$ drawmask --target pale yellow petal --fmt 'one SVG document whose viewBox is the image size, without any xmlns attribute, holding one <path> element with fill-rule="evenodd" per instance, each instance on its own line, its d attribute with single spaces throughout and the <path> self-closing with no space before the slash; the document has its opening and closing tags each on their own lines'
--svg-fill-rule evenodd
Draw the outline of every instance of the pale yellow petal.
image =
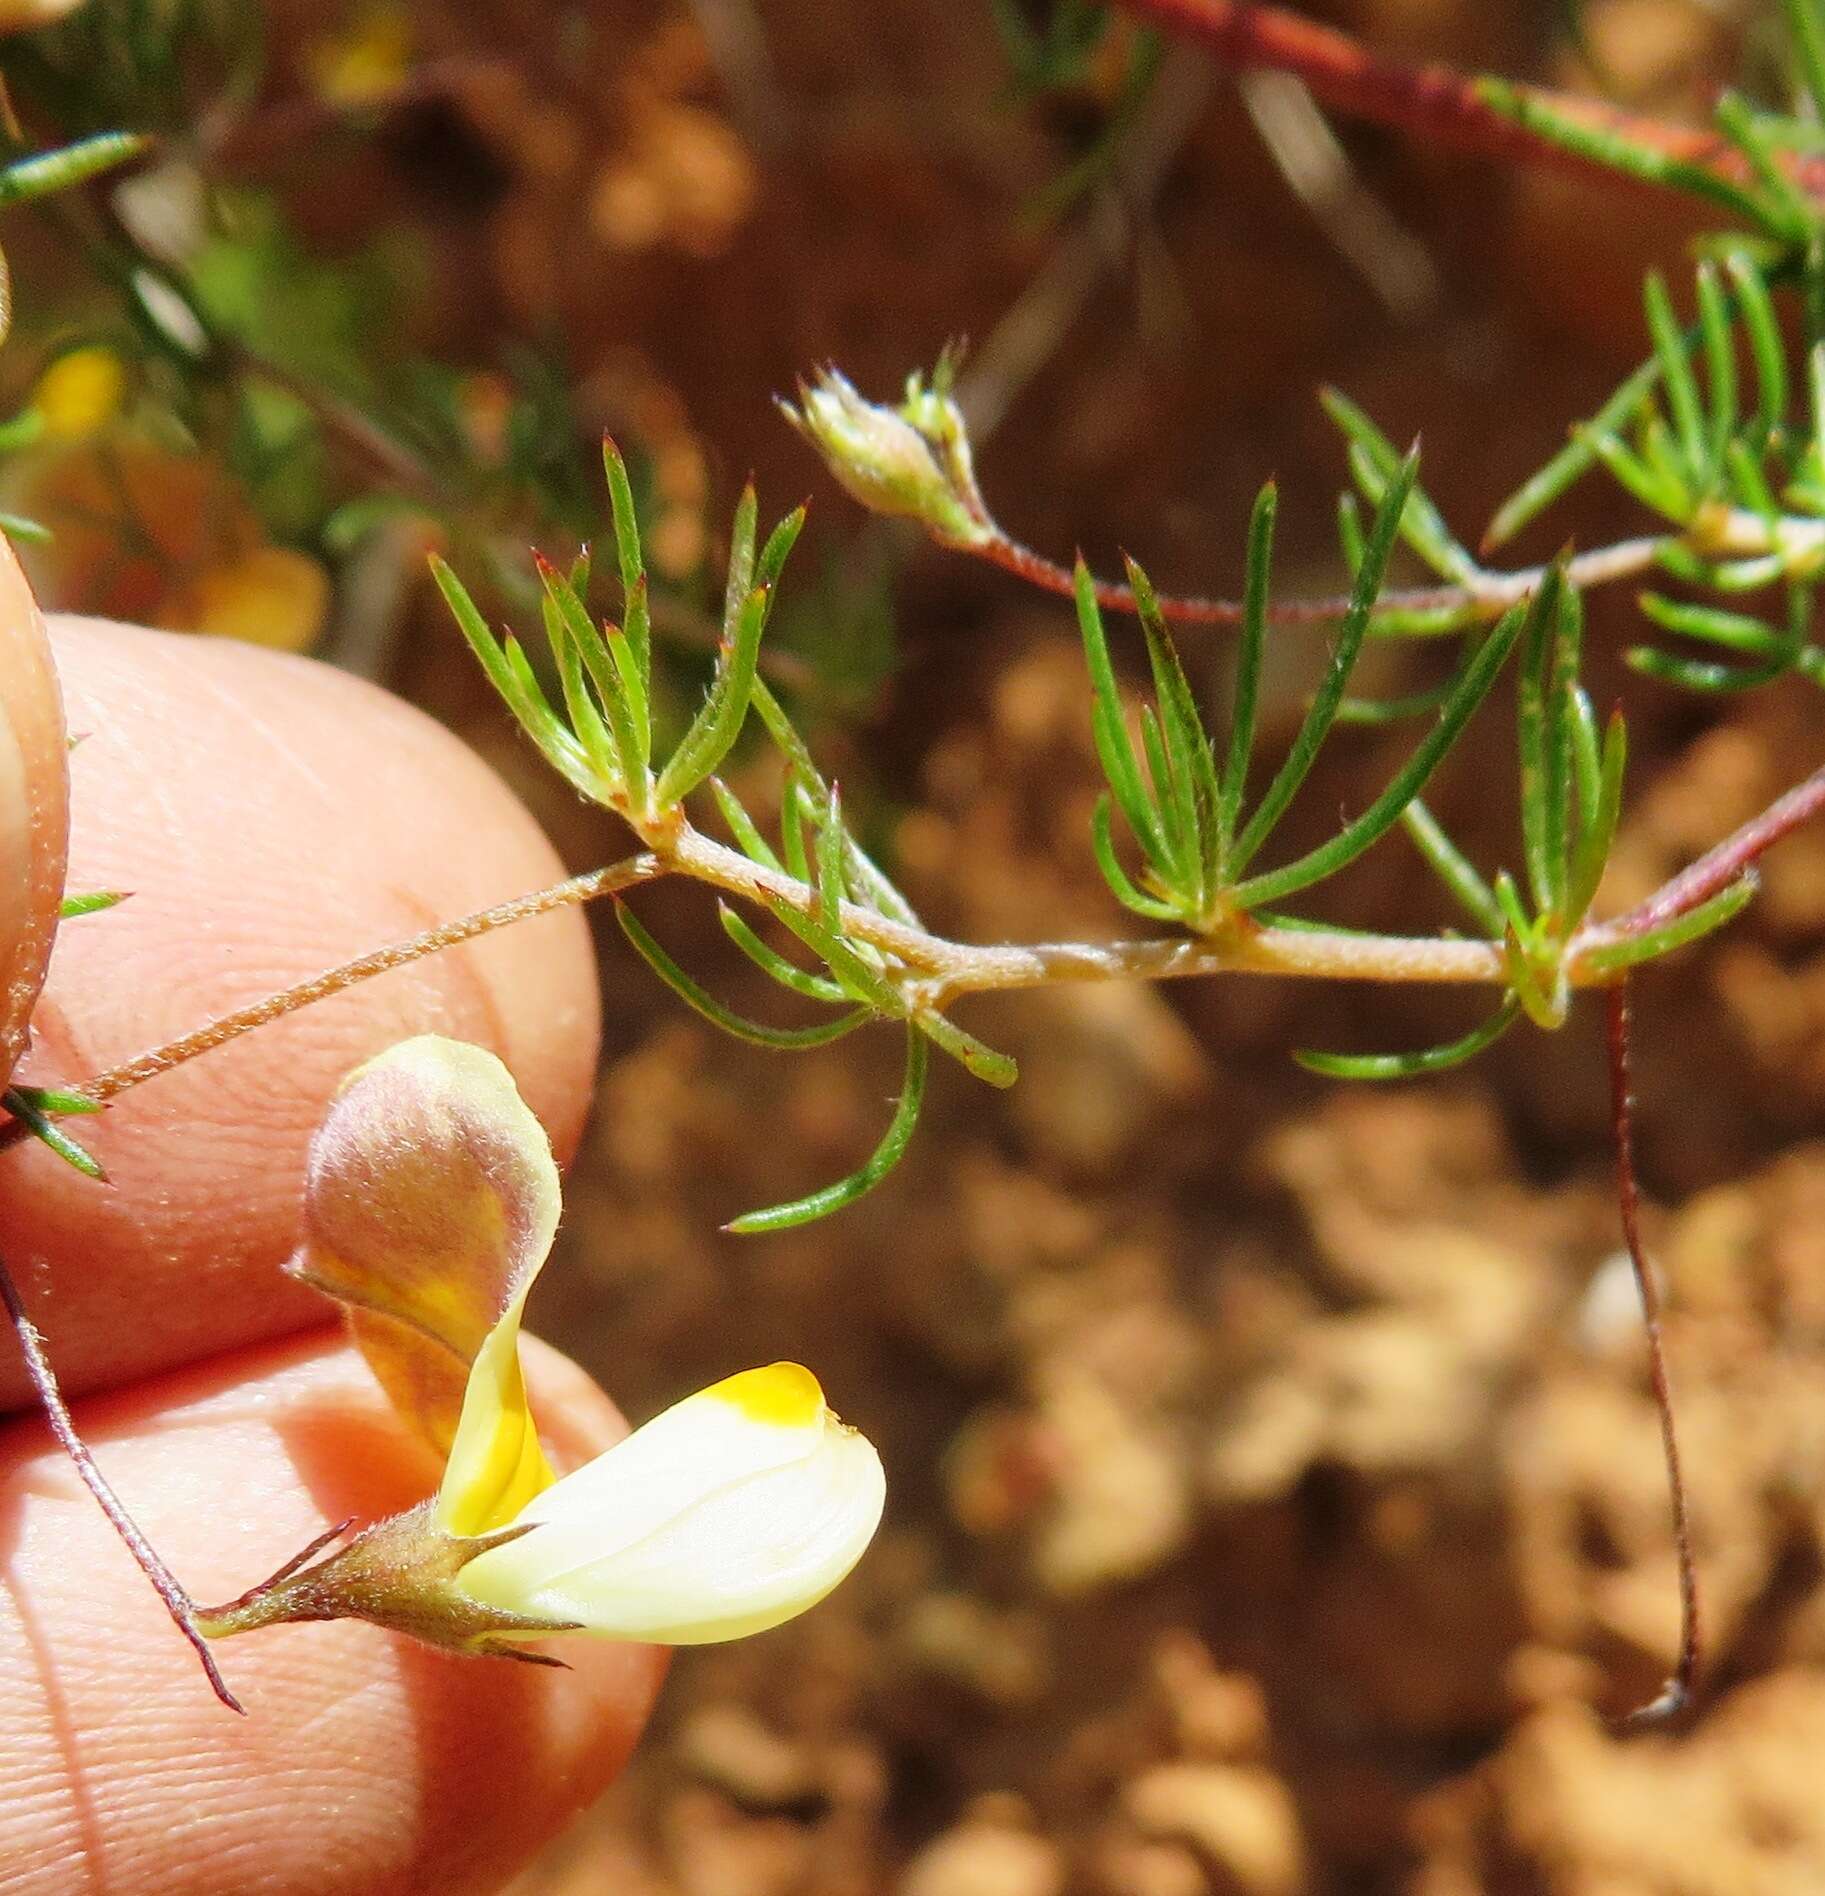
<svg viewBox="0 0 1825 1896">
<path fill-rule="evenodd" d="M 736 1638 L 783 1622 L 822 1599 L 855 1565 L 879 1524 L 885 1480 L 873 1445 L 829 1411 L 814 1377 L 795 1364 L 778 1364 L 729 1379 L 676 1405 L 592 1463 L 543 1491 L 517 1518 L 535 1531 L 472 1562 L 459 1577 L 461 1589 L 487 1604 L 570 1622 L 601 1636 L 685 1644 Z"/>
</svg>

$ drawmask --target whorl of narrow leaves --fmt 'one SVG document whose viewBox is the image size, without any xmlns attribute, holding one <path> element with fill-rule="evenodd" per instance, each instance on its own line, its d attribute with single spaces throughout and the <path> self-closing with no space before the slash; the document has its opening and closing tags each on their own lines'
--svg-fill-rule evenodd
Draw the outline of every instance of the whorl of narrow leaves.
<svg viewBox="0 0 1825 1896">
<path fill-rule="evenodd" d="M 626 905 L 619 910 L 623 934 L 659 979 L 700 1016 L 733 1036 L 777 1051 L 819 1048 L 875 1021 L 897 1022 L 908 1037 L 907 1078 L 887 1133 L 873 1155 L 849 1179 L 730 1224 L 739 1232 L 777 1229 L 837 1210 L 884 1178 L 905 1151 L 921 1107 L 927 1050 L 934 1045 L 991 1085 L 1012 1084 L 1015 1064 L 956 1025 L 918 991 L 921 971 L 854 932 L 849 917 L 869 913 L 916 930 L 912 906 L 851 834 L 837 789 L 822 776 L 786 710 L 758 674 L 762 640 L 780 579 L 805 515 L 797 508 L 759 541 L 757 503 L 751 487 L 742 494 L 733 521 L 717 665 L 702 704 L 667 750 L 656 727 L 646 573 L 628 471 L 612 443 L 605 445 L 621 622 L 594 616 L 588 603 L 595 570 L 586 551 L 566 571 L 535 555 L 549 668 L 544 674 L 513 634 L 497 635 L 450 566 L 434 558 L 432 572 L 467 643 L 515 717 L 544 756 L 580 793 L 622 816 L 662 860 L 690 830 L 682 805 L 707 787 L 742 858 L 765 874 L 736 889 L 816 958 L 821 973 L 797 965 L 725 904 L 722 924 L 750 961 L 781 989 L 837 1010 L 826 1019 L 801 1026 L 768 1025 L 727 1005 L 679 965 Z M 778 847 L 770 843 L 732 790 L 716 774 L 749 727 L 752 711 L 783 765 Z M 908 398 L 936 405 L 941 432 L 942 396 L 917 390 Z"/>
</svg>

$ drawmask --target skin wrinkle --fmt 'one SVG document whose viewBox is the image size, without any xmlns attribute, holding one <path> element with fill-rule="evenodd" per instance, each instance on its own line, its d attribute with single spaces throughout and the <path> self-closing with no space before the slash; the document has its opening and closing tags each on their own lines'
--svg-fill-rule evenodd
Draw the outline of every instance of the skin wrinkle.
<svg viewBox="0 0 1825 1896">
<path fill-rule="evenodd" d="M 55 1795 L 69 1841 L 50 1860 L 61 1870 L 65 1863 L 80 1869 L 88 1896 L 103 1896 L 108 1884 L 101 1868 L 102 1843 L 99 1817 L 86 1775 L 69 1763 L 78 1750 L 79 1740 L 29 1593 L 16 1585 L 12 1574 L 13 1539 L 8 1537 L 5 1554 L 5 1590 L 16 1615 L 37 1678 L 51 1756 L 61 1759 L 63 1770 L 54 1778 L 47 1772 L 47 1790 Z M 15 1721 L 8 1719 L 7 1731 L 17 1730 Z"/>
<path fill-rule="evenodd" d="M 249 734 L 258 738 L 264 747 L 295 770 L 324 806 L 334 805 L 335 799 L 329 785 L 290 744 L 279 725 L 263 712 L 248 709 L 216 679 L 206 674 L 193 681 L 195 689 L 212 698 L 224 709 L 244 721 Z"/>
</svg>

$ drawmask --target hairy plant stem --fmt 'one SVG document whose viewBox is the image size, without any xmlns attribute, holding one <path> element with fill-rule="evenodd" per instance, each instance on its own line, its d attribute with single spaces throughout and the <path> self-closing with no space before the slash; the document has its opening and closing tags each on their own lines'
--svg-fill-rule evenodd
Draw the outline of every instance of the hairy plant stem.
<svg viewBox="0 0 1825 1896">
<path fill-rule="evenodd" d="M 950 939 L 846 901 L 839 916 L 844 934 L 881 950 L 902 964 L 902 991 L 911 1009 L 934 1011 L 969 993 L 1026 989 L 1074 982 L 1155 981 L 1240 973 L 1323 980 L 1508 986 L 1510 958 L 1503 942 L 1447 936 L 1407 937 L 1260 922 L 1247 915 L 1230 916 L 1209 934 L 1090 942 L 975 944 Z M 818 890 L 702 834 L 675 808 L 644 820 L 642 853 L 447 923 L 340 965 L 119 1063 L 69 1089 L 100 1104 L 278 1018 L 391 970 L 519 921 L 676 875 L 761 904 L 775 899 L 810 917 L 819 914 Z M 1590 965 L 1590 953 L 1660 927 L 1695 908 L 1742 875 L 1766 849 L 1825 807 L 1825 768 L 1821 768 L 1623 917 L 1579 930 L 1565 947 L 1564 970 L 1571 987 L 1612 986 L 1615 973 Z M 0 1127 L 0 1150 L 26 1135 L 25 1124 L 15 1119 Z"/>
<path fill-rule="evenodd" d="M 1660 1292 L 1642 1244 L 1634 1153 L 1628 986 L 1625 977 L 1607 989 L 1607 1045 L 1618 1204 L 1623 1234 L 1642 1309 L 1651 1387 L 1659 1423 L 1667 1478 L 1680 1601 L 1681 1626 L 1675 1669 L 1656 1698 L 1630 1715 L 1630 1725 L 1658 1724 L 1676 1717 L 1691 1701 L 1701 1661 L 1702 1622 L 1688 1501 L 1675 1423 L 1675 1410 L 1662 1333 Z"/>
<path fill-rule="evenodd" d="M 1229 69 L 1282 71 L 1298 77 L 1321 103 L 1345 114 L 1397 129 L 1427 143 L 1512 162 L 1564 170 L 1626 188 L 1651 189 L 1641 180 L 1564 148 L 1497 109 L 1475 77 L 1437 63 L 1418 64 L 1383 56 L 1338 30 L 1279 7 L 1236 0 L 1119 0 L 1129 14 L 1204 49 Z M 1751 181 L 1743 154 L 1709 129 L 1673 125 L 1571 94 L 1530 86 L 1509 88 L 1528 101 L 1667 158 L 1699 167 L 1734 185 Z M 1811 197 L 1825 196 L 1825 161 L 1802 155 L 1787 160 L 1793 181 Z"/>
<path fill-rule="evenodd" d="M 1465 610 L 1491 620 L 1540 587 L 1548 568 L 1535 567 L 1509 572 L 1480 572 L 1469 583 L 1386 590 L 1377 598 L 1376 614 Z M 1071 598 L 1075 592 L 1072 570 L 1019 543 L 989 519 L 985 537 L 942 541 L 946 547 L 973 554 L 1048 592 Z M 1582 588 L 1634 577 L 1652 568 L 1662 548 L 1680 535 L 1661 534 L 1634 538 L 1572 557 L 1564 566 L 1567 582 Z M 1241 600 L 1161 592 L 1156 597 L 1162 615 L 1177 624 L 1240 625 L 1244 613 Z M 1269 623 L 1285 625 L 1318 624 L 1341 619 L 1351 606 L 1349 595 L 1270 601 L 1265 612 Z M 1135 591 L 1123 582 L 1095 581 L 1096 602 L 1109 610 L 1135 611 Z"/>
<path fill-rule="evenodd" d="M 1686 913 L 1736 881 L 1773 844 L 1825 809 L 1825 769 L 1824 765 L 1665 884 L 1633 910 L 1593 932 L 1593 939 L 1618 940 L 1647 933 Z"/>
<path fill-rule="evenodd" d="M 26 1309 L 8 1264 L 0 1257 L 0 1299 L 20 1344 L 28 1375 L 51 1430 L 99 1507 L 159 1596 L 175 1625 L 195 1650 L 210 1685 L 223 1705 L 240 1714 L 245 1710 L 224 1681 L 205 1638 L 197 1626 L 195 1604 L 120 1501 L 79 1434 L 43 1345 L 42 1336 Z"/>
<path fill-rule="evenodd" d="M 668 872 L 653 856 L 638 855 L 470 914 L 356 958 L 205 1023 L 187 1033 L 104 1070 L 71 1089 L 97 1104 L 104 1104 L 120 1094 L 274 1020 L 426 956 L 543 913 L 611 894 Z M 16 1141 L 27 1129 L 16 1118 L 0 1128 L 0 1149 Z"/>
</svg>

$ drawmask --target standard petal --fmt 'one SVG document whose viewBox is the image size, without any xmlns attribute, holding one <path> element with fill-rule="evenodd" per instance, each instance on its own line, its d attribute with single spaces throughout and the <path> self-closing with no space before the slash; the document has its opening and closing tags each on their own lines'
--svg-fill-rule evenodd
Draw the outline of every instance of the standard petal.
<svg viewBox="0 0 1825 1896">
<path fill-rule="evenodd" d="M 878 1526 L 884 1500 L 882 1464 L 871 1444 L 829 1411 L 814 1377 L 795 1364 L 778 1364 L 729 1379 L 678 1404 L 584 1468 L 544 1491 L 517 1518 L 535 1531 L 475 1559 L 460 1575 L 460 1588 L 487 1604 L 575 1623 L 602 1636 L 688 1645 L 738 1637 L 778 1624 L 821 1600 L 854 1567 Z"/>
<path fill-rule="evenodd" d="M 479 1048 L 431 1035 L 401 1042 L 345 1080 L 313 1141 L 306 1180 L 305 1239 L 287 1270 L 345 1304 L 354 1337 L 401 1414 L 449 1459 L 439 1505 L 441 1524 L 470 1535 L 503 1523 L 553 1478 L 538 1445 L 520 1375 L 516 1339 L 525 1294 L 548 1252 L 560 1212 L 559 1180 L 546 1136 L 499 1059 Z"/>
</svg>

